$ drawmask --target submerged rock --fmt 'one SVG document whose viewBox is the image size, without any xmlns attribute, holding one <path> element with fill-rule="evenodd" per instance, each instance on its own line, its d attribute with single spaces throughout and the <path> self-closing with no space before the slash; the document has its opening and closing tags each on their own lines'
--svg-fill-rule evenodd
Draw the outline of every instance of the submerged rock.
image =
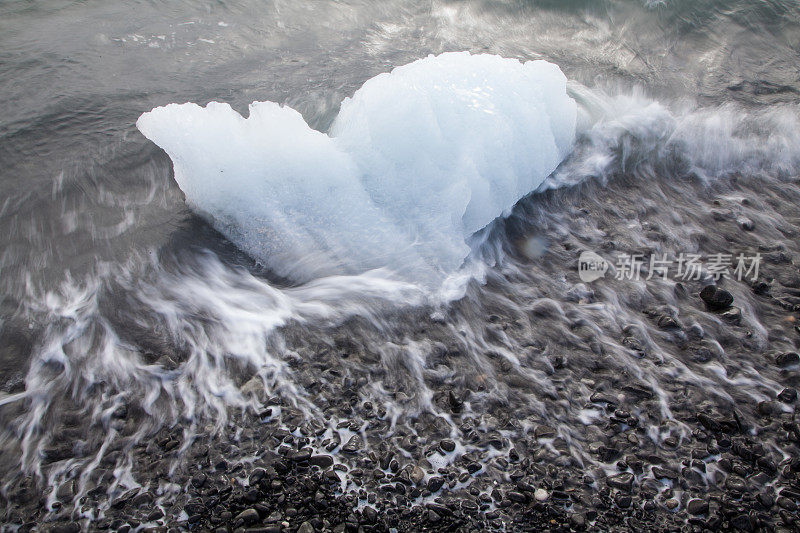
<svg viewBox="0 0 800 533">
<path fill-rule="evenodd" d="M 720 311 L 726 309 L 732 305 L 734 301 L 732 294 L 726 290 L 717 288 L 717 285 L 707 285 L 700 293 L 700 297 L 703 301 L 708 309 L 714 311 Z"/>
<path fill-rule="evenodd" d="M 788 352 L 786 353 L 782 353 L 776 356 L 776 365 L 782 368 L 794 365 L 800 363 L 800 356 L 795 352 Z"/>
<path fill-rule="evenodd" d="M 796 401 L 797 397 L 797 391 L 793 388 L 784 388 L 778 395 L 779 400 L 785 403 L 792 403 Z"/>
</svg>

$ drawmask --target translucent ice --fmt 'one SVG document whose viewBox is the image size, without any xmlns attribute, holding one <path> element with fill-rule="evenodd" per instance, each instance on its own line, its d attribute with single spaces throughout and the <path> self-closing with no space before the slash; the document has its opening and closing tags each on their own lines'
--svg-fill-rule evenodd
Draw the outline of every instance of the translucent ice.
<svg viewBox="0 0 800 533">
<path fill-rule="evenodd" d="M 245 251 L 280 274 L 300 281 L 332 273 L 352 273 L 385 266 L 407 278 L 431 281 L 459 268 L 471 249 L 464 240 L 499 216 L 506 215 L 519 199 L 536 188 L 570 152 L 575 134 L 576 104 L 566 93 L 566 79 L 557 66 L 544 61 L 525 62 L 491 55 L 471 55 L 465 52 L 431 56 L 370 79 L 350 98 L 344 101 L 328 135 L 311 129 L 297 111 L 271 102 L 253 102 L 247 120 L 225 104 L 213 102 L 204 108 L 192 103 L 157 108 L 139 117 L 137 128 L 167 152 L 174 163 L 175 177 L 190 206 Z"/>
</svg>

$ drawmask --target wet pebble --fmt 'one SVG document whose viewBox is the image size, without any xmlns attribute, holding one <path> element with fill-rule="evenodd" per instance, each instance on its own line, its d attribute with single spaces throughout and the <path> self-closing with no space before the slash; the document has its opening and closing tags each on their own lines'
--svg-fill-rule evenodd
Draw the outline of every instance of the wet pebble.
<svg viewBox="0 0 800 533">
<path fill-rule="evenodd" d="M 729 490 L 737 492 L 744 492 L 746 489 L 746 485 L 745 481 L 741 478 L 733 475 L 728 477 L 725 483 L 725 487 Z"/>
<path fill-rule="evenodd" d="M 334 460 L 332 456 L 328 455 L 311 455 L 309 462 L 313 465 L 317 466 L 324 469 L 329 467 L 334 464 Z"/>
<path fill-rule="evenodd" d="M 678 508 L 680 504 L 678 500 L 674 498 L 670 498 L 665 501 L 665 506 L 670 510 L 674 510 Z"/>
<path fill-rule="evenodd" d="M 782 508 L 788 511 L 793 512 L 797 510 L 797 504 L 791 499 L 781 495 L 776 500 L 777 505 Z"/>
<path fill-rule="evenodd" d="M 699 499 L 691 499 L 687 505 L 687 509 L 691 515 L 699 515 L 708 514 L 709 506 L 707 501 Z"/>
<path fill-rule="evenodd" d="M 354 435 L 348 441 L 342 448 L 342 452 L 348 454 L 354 455 L 358 452 L 361 446 L 360 438 Z"/>
<path fill-rule="evenodd" d="M 779 400 L 785 403 L 792 403 L 796 401 L 797 397 L 797 391 L 793 388 L 784 388 L 778 395 Z"/>
<path fill-rule="evenodd" d="M 753 220 L 749 218 L 745 217 L 740 217 L 737 219 L 737 223 L 742 230 L 747 231 L 753 231 L 755 228 L 755 224 Z"/>
<path fill-rule="evenodd" d="M 623 508 L 621 509 L 626 509 L 630 507 L 632 502 L 632 499 L 630 495 L 625 493 L 620 492 L 615 495 L 614 500 L 618 507 Z"/>
<path fill-rule="evenodd" d="M 419 485 L 424 479 L 425 473 L 420 467 L 415 465 L 415 466 L 411 468 L 410 475 L 409 474 L 410 479 L 414 484 Z"/>
<path fill-rule="evenodd" d="M 250 508 L 243 511 L 235 517 L 235 521 L 242 524 L 247 525 L 251 525 L 259 521 L 259 517 L 258 513 L 254 508 Z"/>
<path fill-rule="evenodd" d="M 297 533 L 315 533 L 316 530 L 310 521 L 304 521 L 299 527 L 297 530 Z"/>
<path fill-rule="evenodd" d="M 437 476 L 433 476 L 435 477 L 430 478 L 427 485 L 428 490 L 433 493 L 441 489 L 444 483 L 444 478 Z"/>
<path fill-rule="evenodd" d="M 444 451 L 450 453 L 448 452 L 452 452 L 455 450 L 456 446 L 455 442 L 449 439 L 445 439 L 440 442 L 440 448 Z"/>
<path fill-rule="evenodd" d="M 800 356 L 795 352 L 788 352 L 777 355 L 775 361 L 777 366 L 784 368 L 790 366 L 797 365 L 800 361 Z"/>
<path fill-rule="evenodd" d="M 608 478 L 607 483 L 610 487 L 615 488 L 621 490 L 630 491 L 634 480 L 633 474 L 628 472 L 624 472 Z"/>
<path fill-rule="evenodd" d="M 726 290 L 717 288 L 717 285 L 709 285 L 704 287 L 700 293 L 700 297 L 703 301 L 709 310 L 718 311 L 723 310 L 729 307 L 733 304 L 734 299 L 731 293 Z"/>
<path fill-rule="evenodd" d="M 525 495 L 519 492 L 513 491 L 507 492 L 507 497 L 510 501 L 518 503 L 525 503 L 529 500 Z"/>
</svg>

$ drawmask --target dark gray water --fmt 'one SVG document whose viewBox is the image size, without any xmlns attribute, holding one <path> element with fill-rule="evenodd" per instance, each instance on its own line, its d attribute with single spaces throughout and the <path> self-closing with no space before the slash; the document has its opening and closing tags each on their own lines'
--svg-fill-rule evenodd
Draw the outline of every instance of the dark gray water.
<svg viewBox="0 0 800 533">
<path fill-rule="evenodd" d="M 772 427 L 760 420 L 759 402 L 771 402 L 784 387 L 797 386 L 797 365 L 781 368 L 774 358 L 797 348 L 798 261 L 800 133 L 800 3 L 772 1 L 576 1 L 368 2 L 0 2 L 0 192 L 1 281 L 0 352 L 4 495 L 23 482 L 47 488 L 78 480 L 73 503 L 86 519 L 100 517 L 122 489 L 163 484 L 159 500 L 166 511 L 182 497 L 186 484 L 141 470 L 138 445 L 164 427 L 182 427 L 177 466 L 197 434 L 213 443 L 247 427 L 237 415 L 283 404 L 276 424 L 289 429 L 312 423 L 328 428 L 318 441 L 360 435 L 367 450 L 392 449 L 414 462 L 429 443 L 448 436 L 457 442 L 457 451 L 428 462 L 425 475 L 467 456 L 485 466 L 476 484 L 509 479 L 494 459 L 515 446 L 535 463 L 557 466 L 579 481 L 585 474 L 597 483 L 620 467 L 591 445 L 615 440 L 600 425 L 618 406 L 628 429 L 636 426 L 644 454 L 676 463 L 691 456 L 698 410 L 733 410 L 777 465 L 798 450 L 780 437 L 780 423 L 794 421 L 794 407 L 780 403 Z M 140 114 L 165 103 L 223 101 L 243 113 L 251 101 L 269 100 L 294 106 L 312 127 L 325 131 L 342 102 L 371 77 L 429 54 L 460 50 L 557 63 L 581 109 L 576 148 L 539 193 L 522 200 L 512 216 L 484 231 L 483 275 L 469 283 L 464 297 L 443 305 L 413 283 L 371 275 L 326 278 L 297 286 L 262 270 L 186 207 L 167 156 L 134 128 Z M 761 253 L 767 258 L 759 280 L 771 285 L 772 299 L 762 298 L 745 282 L 727 282 L 741 316 L 737 322 L 705 310 L 696 295 L 709 278 L 685 282 L 604 280 L 588 285 L 578 280 L 577 261 L 580 250 L 615 253 Z M 724 486 L 724 475 L 713 459 L 702 481 L 656 501 L 680 500 Z M 476 430 L 505 438 L 499 450 L 472 436 Z M 371 423 L 365 401 L 384 414 Z M 466 402 L 457 414 L 449 412 L 455 396 Z M 60 509 L 39 506 L 38 521 Z M 406 444 L 410 434 L 421 441 L 419 453 Z M 670 437 L 687 446 L 684 450 L 662 445 Z M 613 403 L 590 401 L 597 393 L 616 398 Z M 336 426 L 344 419 L 354 421 L 355 432 Z M 657 476 L 636 471 L 637 485 Z M 115 414 L 123 405 L 129 417 L 120 424 Z M 107 448 L 115 453 L 110 464 L 100 462 Z M 344 478 L 341 491 L 353 490 L 353 478 Z M 44 489 L 48 506 L 58 498 Z M 99 483 L 89 501 L 79 499 Z M 25 504 L 8 503 L 12 515 Z M 665 329 L 664 315 L 678 323 Z"/>
</svg>

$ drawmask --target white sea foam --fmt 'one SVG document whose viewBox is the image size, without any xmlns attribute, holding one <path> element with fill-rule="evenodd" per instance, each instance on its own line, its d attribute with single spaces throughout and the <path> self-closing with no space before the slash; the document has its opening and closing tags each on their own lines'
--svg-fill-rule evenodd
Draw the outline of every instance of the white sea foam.
<svg viewBox="0 0 800 533">
<path fill-rule="evenodd" d="M 542 188 L 566 187 L 596 178 L 605 183 L 615 175 L 635 174 L 638 167 L 650 167 L 649 174 L 664 172 L 665 167 L 671 165 L 670 174 L 674 177 L 693 175 L 707 182 L 730 175 L 773 175 L 782 177 L 794 175 L 800 167 L 800 108 L 795 104 L 776 105 L 766 109 L 748 109 L 732 104 L 702 108 L 688 100 L 671 106 L 647 96 L 640 88 L 629 89 L 617 88 L 607 89 L 587 87 L 571 82 L 568 93 L 578 102 L 577 143 L 568 160 L 543 184 Z"/>
<path fill-rule="evenodd" d="M 407 278 L 429 281 L 458 269 L 471 250 L 464 240 L 499 216 L 507 214 L 519 199 L 535 189 L 570 152 L 575 132 L 576 104 L 566 93 L 566 79 L 557 66 L 544 61 L 526 61 L 462 52 L 431 56 L 370 79 L 350 99 L 346 99 L 328 135 L 311 129 L 296 110 L 270 102 L 254 102 L 246 120 L 226 104 L 213 102 L 204 108 L 190 103 L 157 108 L 141 116 L 136 126 L 172 157 L 177 181 L 189 204 L 244 250 L 280 274 L 299 280 L 335 273 L 356 273 L 385 265 Z"/>
</svg>

